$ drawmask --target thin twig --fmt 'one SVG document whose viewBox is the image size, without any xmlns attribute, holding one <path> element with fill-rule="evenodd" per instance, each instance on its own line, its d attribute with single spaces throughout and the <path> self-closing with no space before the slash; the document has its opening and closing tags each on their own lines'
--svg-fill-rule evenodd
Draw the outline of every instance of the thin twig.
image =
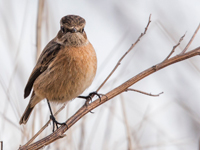
<svg viewBox="0 0 200 150">
<path fill-rule="evenodd" d="M 172 51 L 170 53 L 165 59 L 164 61 L 165 61 L 170 58 L 170 57 L 174 52 L 177 47 L 178 47 L 185 36 L 185 33 L 180 39 L 178 43 L 174 46 L 173 47 Z"/>
<path fill-rule="evenodd" d="M 164 93 L 162 92 L 158 94 L 153 94 L 144 92 L 139 90 L 129 88 L 125 90 L 128 91 L 133 91 L 143 94 L 150 96 L 152 96 L 156 97 L 161 95 L 162 94 Z"/>
<path fill-rule="evenodd" d="M 200 24 L 199 24 L 192 37 L 185 48 L 184 49 L 181 53 L 181 54 L 185 53 L 191 44 L 195 37 L 197 33 L 200 28 Z"/>
<path fill-rule="evenodd" d="M 145 35 L 151 22 L 151 14 L 150 14 L 148 22 L 146 27 L 145 28 L 144 32 L 142 33 L 141 34 L 138 38 L 135 43 L 131 45 L 131 46 L 119 60 L 116 65 L 108 76 L 104 81 L 99 87 L 96 91 L 98 92 L 107 81 L 119 66 L 121 62 L 124 58 L 135 46 L 140 40 L 143 36 L 144 35 Z"/>
</svg>

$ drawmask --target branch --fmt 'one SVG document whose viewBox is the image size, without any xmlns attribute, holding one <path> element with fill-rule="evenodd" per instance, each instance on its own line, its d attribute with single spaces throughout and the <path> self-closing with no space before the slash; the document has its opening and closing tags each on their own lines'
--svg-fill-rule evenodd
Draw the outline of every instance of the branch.
<svg viewBox="0 0 200 150">
<path fill-rule="evenodd" d="M 156 97 L 161 95 L 162 94 L 164 93 L 162 92 L 158 94 L 153 94 L 144 92 L 139 90 L 133 89 L 128 88 L 127 90 L 126 88 L 126 92 L 129 91 L 134 91 L 145 95 L 152 96 Z"/>
<path fill-rule="evenodd" d="M 88 105 L 87 107 L 84 105 L 72 116 L 66 121 L 66 125 L 63 125 L 58 128 L 55 132 L 44 138 L 26 147 L 27 146 L 22 146 L 18 149 L 22 150 L 26 150 L 24 149 L 31 150 L 38 149 L 43 147 L 63 137 L 64 133 L 80 119 L 89 112 L 95 108 L 101 105 L 109 100 L 125 91 L 128 88 L 139 81 L 153 73 L 168 66 L 173 64 L 190 58 L 195 56 L 200 55 L 200 47 L 197 47 L 197 48 L 186 53 L 177 55 L 158 64 L 145 70 L 137 75 L 131 78 L 119 86 L 109 92 L 102 97 L 101 96 L 101 101 L 98 99 Z"/>
<path fill-rule="evenodd" d="M 185 33 L 180 39 L 178 43 L 177 45 L 176 43 L 175 47 L 174 45 L 172 51 L 170 53 L 166 58 L 164 61 L 165 61 L 170 58 L 170 57 L 174 52 L 177 47 L 178 47 L 185 36 Z"/>
<path fill-rule="evenodd" d="M 195 32 L 187 45 L 182 52 L 183 53 L 185 53 L 191 44 L 195 37 L 197 33 L 200 28 L 200 24 L 199 24 L 196 30 L 195 31 Z"/>
<path fill-rule="evenodd" d="M 121 63 L 121 62 L 124 58 L 135 46 L 146 33 L 151 22 L 151 14 L 150 14 L 148 22 L 146 27 L 145 28 L 144 32 L 142 33 L 141 34 L 138 38 L 135 43 L 131 45 L 131 46 L 128 50 L 127 52 L 126 50 L 126 52 L 119 60 L 114 68 L 108 76 L 104 81 L 99 87 L 96 91 L 98 92 L 107 81 L 110 77 L 115 71 L 119 66 Z"/>
</svg>

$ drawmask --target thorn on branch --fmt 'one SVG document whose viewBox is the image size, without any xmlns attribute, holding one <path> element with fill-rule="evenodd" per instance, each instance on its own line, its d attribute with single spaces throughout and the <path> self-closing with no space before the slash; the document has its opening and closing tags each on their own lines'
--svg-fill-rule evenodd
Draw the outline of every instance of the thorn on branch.
<svg viewBox="0 0 200 150">
<path fill-rule="evenodd" d="M 127 88 L 129 89 L 124 90 L 127 92 L 128 91 L 134 91 L 145 95 L 157 97 L 164 93 L 165 92 L 162 92 L 158 94 L 153 94 L 144 92 L 139 90 L 133 89 Z"/>
</svg>

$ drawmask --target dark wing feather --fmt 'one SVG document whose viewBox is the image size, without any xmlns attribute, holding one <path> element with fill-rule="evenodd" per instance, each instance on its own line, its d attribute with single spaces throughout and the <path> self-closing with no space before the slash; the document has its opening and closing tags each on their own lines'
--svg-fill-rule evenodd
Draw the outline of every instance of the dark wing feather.
<svg viewBox="0 0 200 150">
<path fill-rule="evenodd" d="M 34 82 L 38 76 L 44 72 L 48 67 L 50 63 L 54 60 L 58 53 L 61 49 L 61 44 L 58 43 L 53 40 L 49 42 L 41 54 L 34 69 L 33 70 L 26 85 L 24 92 L 24 98 L 28 97 L 28 96 L 30 93 L 33 86 Z"/>
</svg>

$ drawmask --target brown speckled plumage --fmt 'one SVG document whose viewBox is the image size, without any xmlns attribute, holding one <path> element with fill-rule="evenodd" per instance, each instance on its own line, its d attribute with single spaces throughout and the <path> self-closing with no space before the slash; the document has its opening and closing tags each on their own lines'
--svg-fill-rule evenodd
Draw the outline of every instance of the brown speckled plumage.
<svg viewBox="0 0 200 150">
<path fill-rule="evenodd" d="M 60 25 L 64 25 L 69 27 L 73 26 L 77 26 L 77 24 L 80 28 L 84 28 L 86 22 L 85 19 L 82 18 L 82 17 L 71 15 L 67 15 L 69 16 L 66 16 L 62 18 L 60 23 L 62 24 Z"/>
<path fill-rule="evenodd" d="M 25 99 L 30 93 L 33 87 L 33 92 L 31 98 L 27 107 L 19 122 L 21 124 L 25 124 L 28 120 L 29 116 L 35 105 L 45 98 L 47 98 L 50 102 L 63 103 L 70 100 L 75 98 L 81 94 L 84 90 L 90 86 L 95 76 L 97 67 L 97 60 L 95 51 L 93 47 L 87 38 L 84 28 L 85 24 L 85 20 L 79 16 L 69 15 L 62 18 L 60 24 L 61 24 L 61 28 L 56 37 L 47 44 L 40 56 L 35 67 L 32 72 L 25 88 L 24 95 Z"/>
</svg>

